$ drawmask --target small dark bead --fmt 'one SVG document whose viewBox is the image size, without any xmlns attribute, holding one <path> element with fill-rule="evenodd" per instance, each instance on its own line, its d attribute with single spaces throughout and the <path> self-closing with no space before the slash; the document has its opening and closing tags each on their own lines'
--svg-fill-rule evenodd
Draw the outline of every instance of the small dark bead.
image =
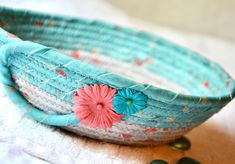
<svg viewBox="0 0 235 164">
<path fill-rule="evenodd" d="M 182 137 L 174 141 L 169 144 L 173 149 L 185 151 L 185 150 L 189 150 L 191 146 L 191 144 L 189 140 L 185 137 Z"/>
<path fill-rule="evenodd" d="M 166 161 L 162 160 L 154 160 L 149 163 L 151 164 L 168 164 Z"/>
<path fill-rule="evenodd" d="M 181 158 L 178 162 L 178 164 L 202 164 L 200 162 L 192 158 L 188 157 L 185 157 Z"/>
</svg>

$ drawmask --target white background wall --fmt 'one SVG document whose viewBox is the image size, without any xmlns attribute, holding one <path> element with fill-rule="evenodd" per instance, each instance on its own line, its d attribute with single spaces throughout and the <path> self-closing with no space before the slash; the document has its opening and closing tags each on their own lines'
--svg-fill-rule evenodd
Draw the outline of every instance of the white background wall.
<svg viewBox="0 0 235 164">
<path fill-rule="evenodd" d="M 125 11 L 129 14 L 157 24 L 171 26 L 180 29 L 184 30 L 201 32 L 209 34 L 226 38 L 235 41 L 235 0 L 106 0 L 113 4 L 121 9 Z"/>
</svg>

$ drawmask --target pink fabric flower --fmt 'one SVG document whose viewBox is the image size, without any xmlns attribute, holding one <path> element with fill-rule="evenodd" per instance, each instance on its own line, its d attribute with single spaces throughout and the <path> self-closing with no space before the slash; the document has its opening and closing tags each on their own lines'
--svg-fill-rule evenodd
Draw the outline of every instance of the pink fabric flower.
<svg viewBox="0 0 235 164">
<path fill-rule="evenodd" d="M 82 124 L 88 125 L 93 128 L 111 128 L 114 121 L 115 122 L 120 122 L 122 116 L 121 114 L 117 114 L 113 109 L 112 102 L 113 97 L 116 92 L 116 89 L 109 88 L 107 85 L 100 85 L 94 84 L 96 85 L 86 85 L 82 88 L 79 89 L 75 94 L 74 98 L 75 102 L 75 106 L 74 111 L 76 116 L 80 121 L 81 125 Z"/>
</svg>

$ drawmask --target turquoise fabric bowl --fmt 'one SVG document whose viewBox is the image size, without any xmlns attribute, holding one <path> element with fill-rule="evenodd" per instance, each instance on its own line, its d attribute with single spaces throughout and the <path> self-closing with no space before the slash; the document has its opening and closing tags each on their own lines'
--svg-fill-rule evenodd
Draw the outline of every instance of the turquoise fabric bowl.
<svg viewBox="0 0 235 164">
<path fill-rule="evenodd" d="M 106 141 L 127 144 L 153 145 L 172 141 L 205 121 L 232 100 L 235 94 L 235 82 L 219 65 L 201 56 L 195 52 L 154 35 L 147 33 L 96 20 L 90 20 L 49 15 L 29 11 L 0 8 L 0 79 L 5 88 L 7 95 L 30 117 L 42 123 L 67 129 L 82 135 Z M 179 93 L 148 84 L 138 82 L 129 78 L 113 73 L 81 60 L 76 57 L 78 51 L 95 52 L 117 61 L 128 64 L 135 64 L 150 73 L 154 73 L 168 81 L 177 84 L 189 92 L 187 94 Z M 104 94 L 110 94 L 112 90 L 116 90 L 115 94 L 106 99 L 102 95 L 102 104 L 97 104 L 93 98 L 101 101 L 97 96 Z M 97 114 L 98 105 L 102 110 L 109 106 L 101 115 Z M 86 101 L 81 98 L 83 93 L 88 94 Z M 91 108 L 92 103 L 96 103 L 97 107 Z M 93 113 L 85 116 L 86 110 Z M 69 52 L 71 56 L 65 55 L 63 51 Z M 93 90 L 93 97 L 87 93 Z M 107 86 L 109 90 L 102 89 L 102 86 Z M 150 62 L 145 61 L 150 58 Z"/>
</svg>

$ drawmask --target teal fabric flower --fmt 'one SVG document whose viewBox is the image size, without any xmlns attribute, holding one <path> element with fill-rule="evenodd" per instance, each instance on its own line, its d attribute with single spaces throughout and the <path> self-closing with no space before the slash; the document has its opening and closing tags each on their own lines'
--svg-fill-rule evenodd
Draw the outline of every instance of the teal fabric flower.
<svg viewBox="0 0 235 164">
<path fill-rule="evenodd" d="M 146 108 L 147 104 L 148 97 L 141 92 L 139 92 L 135 90 L 128 88 L 123 88 L 125 89 L 118 90 L 118 91 L 114 96 L 113 101 L 112 103 L 115 111 L 120 114 L 120 113 L 128 115 L 133 114 L 137 112 Z"/>
</svg>

